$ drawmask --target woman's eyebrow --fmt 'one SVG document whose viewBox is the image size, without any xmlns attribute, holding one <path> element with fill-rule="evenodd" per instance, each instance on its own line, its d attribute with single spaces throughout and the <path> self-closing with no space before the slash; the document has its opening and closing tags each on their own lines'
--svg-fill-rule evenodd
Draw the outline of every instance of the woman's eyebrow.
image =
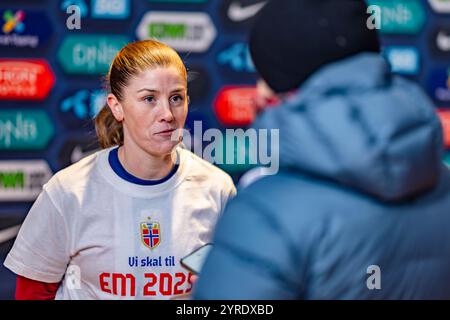
<svg viewBox="0 0 450 320">
<path fill-rule="evenodd" d="M 159 93 L 159 91 L 155 89 L 144 88 L 137 90 L 137 93 L 139 93 L 143 91 L 147 91 L 153 93 Z M 186 88 L 182 87 L 174 89 L 170 92 L 174 93 L 172 92 L 182 92 L 186 90 Z"/>
<path fill-rule="evenodd" d="M 177 92 L 183 92 L 187 89 L 183 87 L 179 87 L 181 88 L 177 88 L 171 91 L 172 93 Z"/>
<path fill-rule="evenodd" d="M 153 92 L 157 93 L 160 91 L 153 89 L 143 88 L 141 89 L 140 89 L 136 92 L 138 93 L 144 91 Z"/>
</svg>

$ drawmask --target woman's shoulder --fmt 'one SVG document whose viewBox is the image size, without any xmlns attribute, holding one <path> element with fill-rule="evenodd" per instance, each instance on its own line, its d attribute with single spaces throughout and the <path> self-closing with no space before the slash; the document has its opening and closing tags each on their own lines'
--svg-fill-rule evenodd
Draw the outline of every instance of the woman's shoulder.
<svg viewBox="0 0 450 320">
<path fill-rule="evenodd" d="M 76 162 L 69 166 L 55 173 L 45 186 L 45 189 L 53 191 L 56 189 L 59 191 L 70 191 L 71 189 L 75 189 L 81 184 L 85 184 L 89 179 L 97 165 L 97 161 L 98 157 L 108 151 L 106 150 L 101 150 L 89 155 Z"/>
</svg>

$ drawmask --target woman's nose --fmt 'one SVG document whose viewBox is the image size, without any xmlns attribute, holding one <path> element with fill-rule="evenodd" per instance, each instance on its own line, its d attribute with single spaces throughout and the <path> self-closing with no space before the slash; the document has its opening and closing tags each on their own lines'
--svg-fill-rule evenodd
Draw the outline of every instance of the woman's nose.
<svg viewBox="0 0 450 320">
<path fill-rule="evenodd" d="M 169 102 L 164 102 L 161 104 L 160 119 L 162 121 L 171 122 L 175 119 L 174 118 Z"/>
</svg>

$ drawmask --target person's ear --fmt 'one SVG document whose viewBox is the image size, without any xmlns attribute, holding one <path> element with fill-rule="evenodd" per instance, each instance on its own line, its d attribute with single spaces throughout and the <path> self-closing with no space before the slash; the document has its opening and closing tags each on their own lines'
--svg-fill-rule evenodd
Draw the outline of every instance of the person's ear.
<svg viewBox="0 0 450 320">
<path fill-rule="evenodd" d="M 116 96 L 111 93 L 110 92 L 107 96 L 107 103 L 114 117 L 118 122 L 122 122 L 124 118 L 123 108 L 122 105 L 116 97 Z"/>
<path fill-rule="evenodd" d="M 264 80 L 260 78 L 257 82 L 256 88 L 255 103 L 255 104 L 257 111 L 260 111 L 266 108 L 271 105 L 276 105 L 281 103 L 280 97 L 274 92 Z"/>
</svg>

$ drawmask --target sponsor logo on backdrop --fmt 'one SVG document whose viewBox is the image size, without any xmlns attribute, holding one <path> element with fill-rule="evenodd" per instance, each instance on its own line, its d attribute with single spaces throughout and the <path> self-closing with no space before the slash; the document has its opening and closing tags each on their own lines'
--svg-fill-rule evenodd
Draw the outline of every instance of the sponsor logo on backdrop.
<svg viewBox="0 0 450 320">
<path fill-rule="evenodd" d="M 25 22 L 24 24 L 25 12 L 22 10 L 18 10 L 14 15 L 12 11 L 6 11 L 3 13 L 3 17 L 4 23 L 2 29 L 3 33 L 8 34 L 9 34 L 14 31 L 18 33 L 23 33 L 25 29 Z"/>
<path fill-rule="evenodd" d="M 17 59 L 0 59 L 0 100 L 44 100 L 48 95 L 54 84 L 54 75 L 47 61 L 40 59 L 21 60 Z"/>
<path fill-rule="evenodd" d="M 37 150 L 44 149 L 48 144 L 54 133 L 54 127 L 47 114 L 44 110 L 6 109 L 0 111 L 0 151 L 11 150 Z"/>
<path fill-rule="evenodd" d="M 255 86 L 229 86 L 221 88 L 214 102 L 214 110 L 219 121 L 226 126 L 248 126 L 254 121 L 256 114 L 255 100 L 256 90 Z"/>
<path fill-rule="evenodd" d="M 441 102 L 450 102 L 450 68 L 442 68 L 438 69 L 435 69 L 430 73 L 428 85 L 428 89 L 430 94 L 432 98 Z"/>
<path fill-rule="evenodd" d="M 60 106 L 60 111 L 64 113 L 70 112 L 78 119 L 83 120 L 88 119 L 92 119 L 100 110 L 104 106 L 106 102 L 106 92 L 103 90 L 80 90 L 68 97 L 63 100 Z"/>
<path fill-rule="evenodd" d="M 433 52 L 436 56 L 443 57 L 450 57 L 450 27 L 444 26 L 439 26 L 431 33 L 430 38 L 430 46 Z"/>
<path fill-rule="evenodd" d="M 93 119 L 96 115 L 106 103 L 106 93 L 104 90 L 96 89 L 83 89 L 69 92 L 60 102 L 59 107 L 59 115 L 66 128 L 73 129 L 83 128 L 86 130 L 93 130 Z"/>
<path fill-rule="evenodd" d="M 218 54 L 217 59 L 218 64 L 226 66 L 232 70 L 236 72 L 254 72 L 256 71 L 252 60 L 250 54 L 247 43 L 236 43 L 223 50 Z"/>
<path fill-rule="evenodd" d="M 449 31 L 440 30 L 437 35 L 436 42 L 437 48 L 442 51 L 447 52 L 449 52 L 450 50 L 450 34 L 447 32 Z"/>
<path fill-rule="evenodd" d="M 419 51 L 415 47 L 407 46 L 389 46 L 384 48 L 384 53 L 388 60 L 391 66 L 392 72 L 408 75 L 415 75 L 419 73 L 420 69 L 420 62 Z"/>
<path fill-rule="evenodd" d="M 130 13 L 130 4 L 129 0 L 92 0 L 92 17 L 99 19 L 125 19 L 129 17 Z"/>
<path fill-rule="evenodd" d="M 428 0 L 429 3 L 433 10 L 439 13 L 450 13 L 450 1 L 448 0 Z"/>
<path fill-rule="evenodd" d="M 176 50 L 186 52 L 206 52 L 216 37 L 216 29 L 208 14 L 200 12 L 179 12 L 153 11 L 144 15 L 136 30 L 137 37 L 141 40 L 152 38 L 157 39 L 172 47 Z"/>
<path fill-rule="evenodd" d="M 52 173 L 46 161 L 42 160 L 14 160 L 12 161 L 0 161 L 0 201 L 31 201 L 35 200 L 41 191 L 43 186 L 51 178 Z"/>
<path fill-rule="evenodd" d="M 422 29 L 426 19 L 425 10 L 420 0 L 368 0 L 369 5 L 377 6 L 381 8 L 381 27 L 379 31 L 386 34 L 418 34 Z"/>
<path fill-rule="evenodd" d="M 0 23 L 1 27 L 0 38 L 0 47 L 35 48 L 47 42 L 53 31 L 52 26 L 45 12 L 25 10 L 0 10 Z"/>
<path fill-rule="evenodd" d="M 91 8 L 91 17 L 94 19 L 109 19 L 116 20 L 125 19 L 129 18 L 130 14 L 130 0 L 90 0 Z M 89 14 L 89 8 L 86 1 L 80 0 L 66 0 L 62 1 L 60 9 L 64 12 L 67 12 L 67 9 L 72 6 L 78 6 L 82 18 L 87 18 Z"/>
<path fill-rule="evenodd" d="M 63 43 L 58 52 L 58 60 L 65 72 L 69 74 L 106 74 L 112 61 L 117 53 L 124 45 L 128 43 L 128 38 L 123 36 L 97 34 L 99 35 L 72 35 L 65 38 Z"/>
<path fill-rule="evenodd" d="M 264 7 L 268 0 L 224 0 L 221 5 L 219 13 L 224 26 L 230 29 L 241 29 L 244 31 L 248 29 L 257 13 Z"/>
<path fill-rule="evenodd" d="M 448 149 L 450 148 L 450 109 L 441 108 L 436 110 L 437 114 L 438 115 L 442 125 L 444 142 L 444 147 Z"/>
<path fill-rule="evenodd" d="M 58 158 L 59 169 L 64 168 L 72 164 L 77 162 L 85 157 L 90 155 L 97 151 L 101 150 L 100 149 L 98 142 L 95 136 L 89 136 L 85 135 L 83 136 L 79 136 L 66 140 L 63 145 L 59 152 L 59 160 Z"/>
<path fill-rule="evenodd" d="M 257 14 L 265 5 L 267 1 L 259 1 L 255 3 L 251 4 L 245 4 L 239 0 L 233 0 L 228 7 L 227 14 L 230 20 L 234 22 L 239 22 L 247 20 L 251 18 Z"/>
</svg>

